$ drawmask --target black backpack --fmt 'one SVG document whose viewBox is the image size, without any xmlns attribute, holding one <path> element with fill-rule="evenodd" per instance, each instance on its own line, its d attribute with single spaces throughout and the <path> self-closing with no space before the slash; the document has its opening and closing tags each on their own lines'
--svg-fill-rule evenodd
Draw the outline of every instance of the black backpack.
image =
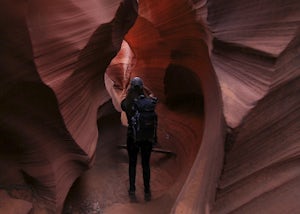
<svg viewBox="0 0 300 214">
<path fill-rule="evenodd" d="M 136 98 L 134 101 L 133 110 L 135 112 L 131 119 L 133 132 L 133 136 L 136 142 L 137 141 L 141 141 L 146 140 L 151 141 L 155 143 L 156 137 L 157 119 L 157 115 L 155 111 L 157 100 L 156 98 L 146 97 L 144 95 L 140 95 L 137 100 Z"/>
</svg>

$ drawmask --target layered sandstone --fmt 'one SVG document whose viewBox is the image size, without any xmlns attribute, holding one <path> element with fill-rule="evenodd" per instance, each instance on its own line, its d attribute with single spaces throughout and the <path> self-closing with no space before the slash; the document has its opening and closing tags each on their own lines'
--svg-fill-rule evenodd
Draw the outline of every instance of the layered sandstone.
<svg viewBox="0 0 300 214">
<path fill-rule="evenodd" d="M 196 1 L 184 0 L 116 0 L 104 1 L 100 0 L 6 1 L 1 3 L 0 27 L 1 47 L 0 134 L 0 170 L 4 173 L 0 176 L 1 212 L 36 213 L 60 213 L 67 194 L 73 183 L 84 171 L 93 166 L 97 144 L 102 142 L 98 137 L 97 121 L 104 127 L 111 127 L 108 119 L 103 119 L 112 111 L 111 100 L 115 109 L 120 112 L 120 102 L 132 76 L 142 76 L 146 86 L 159 98 L 158 112 L 159 116 L 159 142 L 164 148 L 173 149 L 177 154 L 176 161 L 162 170 L 176 178 L 153 203 L 149 212 L 191 213 L 299 213 L 299 164 L 300 78 L 299 47 L 300 5 L 297 0 L 285 2 L 279 0 L 245 1 L 200 0 Z M 114 206 L 109 210 L 127 210 L 132 213 L 140 211 L 138 205 L 125 204 Z"/>
</svg>

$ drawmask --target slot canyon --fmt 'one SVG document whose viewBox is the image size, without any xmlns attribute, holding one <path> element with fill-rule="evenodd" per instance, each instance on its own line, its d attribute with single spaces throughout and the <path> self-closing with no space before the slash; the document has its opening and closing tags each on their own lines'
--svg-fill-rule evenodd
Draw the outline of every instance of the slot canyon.
<svg viewBox="0 0 300 214">
<path fill-rule="evenodd" d="M 0 214 L 138 214 L 142 213 L 210 214 L 296 214 L 300 212 L 300 0 L 230 0 L 51 0 L 3 0 L 0 4 L 0 56 L 1 74 L 0 83 Z M 132 200 L 128 195 L 128 154 L 121 146 L 126 144 L 126 117 L 120 106 L 131 79 L 136 76 L 142 77 L 145 86 L 159 99 L 156 109 L 158 116 L 158 142 L 154 149 L 173 152 L 168 154 L 153 151 L 151 155 L 151 183 L 152 199 L 146 202 L 143 197 L 142 171 L 139 157 L 137 168 L 137 186 L 136 199 Z"/>
</svg>

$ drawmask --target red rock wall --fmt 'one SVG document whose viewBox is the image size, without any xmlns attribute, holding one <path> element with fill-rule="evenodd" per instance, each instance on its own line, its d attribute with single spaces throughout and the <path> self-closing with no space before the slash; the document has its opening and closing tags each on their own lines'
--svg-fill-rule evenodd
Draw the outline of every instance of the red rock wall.
<svg viewBox="0 0 300 214">
<path fill-rule="evenodd" d="M 1 47 L 1 172 L 8 172 L 0 178 L 1 189 L 6 190 L 15 197 L 32 202 L 33 212 L 38 213 L 45 209 L 51 212 L 60 212 L 66 195 L 75 179 L 92 164 L 93 157 L 98 138 L 97 121 L 97 115 L 98 107 L 109 99 L 104 86 L 104 73 L 111 60 L 117 53 L 121 46 L 123 36 L 135 21 L 137 5 L 135 1 L 125 1 L 120 5 L 120 1 L 111 1 L 106 3 L 74 1 L 16 1 L 10 2 L 6 1 L 1 4 L 1 41 L 5 41 Z"/>
<path fill-rule="evenodd" d="M 33 207 L 33 213 L 47 208 L 54 212 L 60 211 L 67 192 L 75 179 L 86 169 L 92 165 L 98 136 L 96 123 L 98 108 L 112 97 L 117 110 L 130 76 L 141 76 L 145 83 L 159 99 L 159 138 L 162 144 L 175 150 L 178 155 L 178 178 L 175 185 L 166 194 L 171 204 L 166 204 L 172 213 L 290 213 L 299 212 L 299 77 L 299 42 L 300 4 L 295 0 L 287 1 L 231 1 L 213 0 L 203 1 L 175 0 L 140 0 L 137 18 L 135 1 L 126 1 L 120 9 L 120 1 L 89 1 L 69 0 L 33 1 L 5 1 L 1 3 L 0 32 L 1 41 L 6 41 L 1 45 L 0 128 L 1 133 L 0 152 L 0 170 L 8 173 L 0 177 L 1 188 L 13 196 L 24 200 L 10 199 L 4 191 L 0 192 L 7 204 L 11 202 L 23 208 L 25 214 Z M 224 155 L 224 146 L 226 125 L 230 131 L 227 135 Z M 123 48 L 118 57 L 111 61 L 121 47 L 123 41 Z M 107 75 L 103 75 L 108 66 Z"/>
<path fill-rule="evenodd" d="M 299 106 L 299 65 L 299 47 L 300 5 L 298 1 L 265 1 L 260 2 L 238 1 L 231 1 L 224 4 L 220 1 L 209 1 L 208 8 L 208 21 L 214 36 L 211 58 L 221 86 L 224 106 L 224 113 L 228 126 L 232 129 L 227 139 L 227 150 L 223 172 L 220 181 L 213 213 L 296 213 L 300 212 L 299 199 L 299 163 L 299 119 L 300 115 Z"/>
</svg>

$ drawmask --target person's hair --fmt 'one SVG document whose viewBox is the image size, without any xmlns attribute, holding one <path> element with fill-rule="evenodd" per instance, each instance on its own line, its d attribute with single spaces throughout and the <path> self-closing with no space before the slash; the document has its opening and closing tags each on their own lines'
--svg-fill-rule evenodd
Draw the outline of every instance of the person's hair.
<svg viewBox="0 0 300 214">
<path fill-rule="evenodd" d="M 131 87 L 135 88 L 138 87 L 142 89 L 143 87 L 143 80 L 139 77 L 136 77 L 132 78 L 130 83 Z"/>
<path fill-rule="evenodd" d="M 132 101 L 140 95 L 143 95 L 144 93 L 144 92 L 143 88 L 141 88 L 137 86 L 138 87 L 130 87 L 127 92 L 127 99 L 130 101 Z"/>
</svg>

